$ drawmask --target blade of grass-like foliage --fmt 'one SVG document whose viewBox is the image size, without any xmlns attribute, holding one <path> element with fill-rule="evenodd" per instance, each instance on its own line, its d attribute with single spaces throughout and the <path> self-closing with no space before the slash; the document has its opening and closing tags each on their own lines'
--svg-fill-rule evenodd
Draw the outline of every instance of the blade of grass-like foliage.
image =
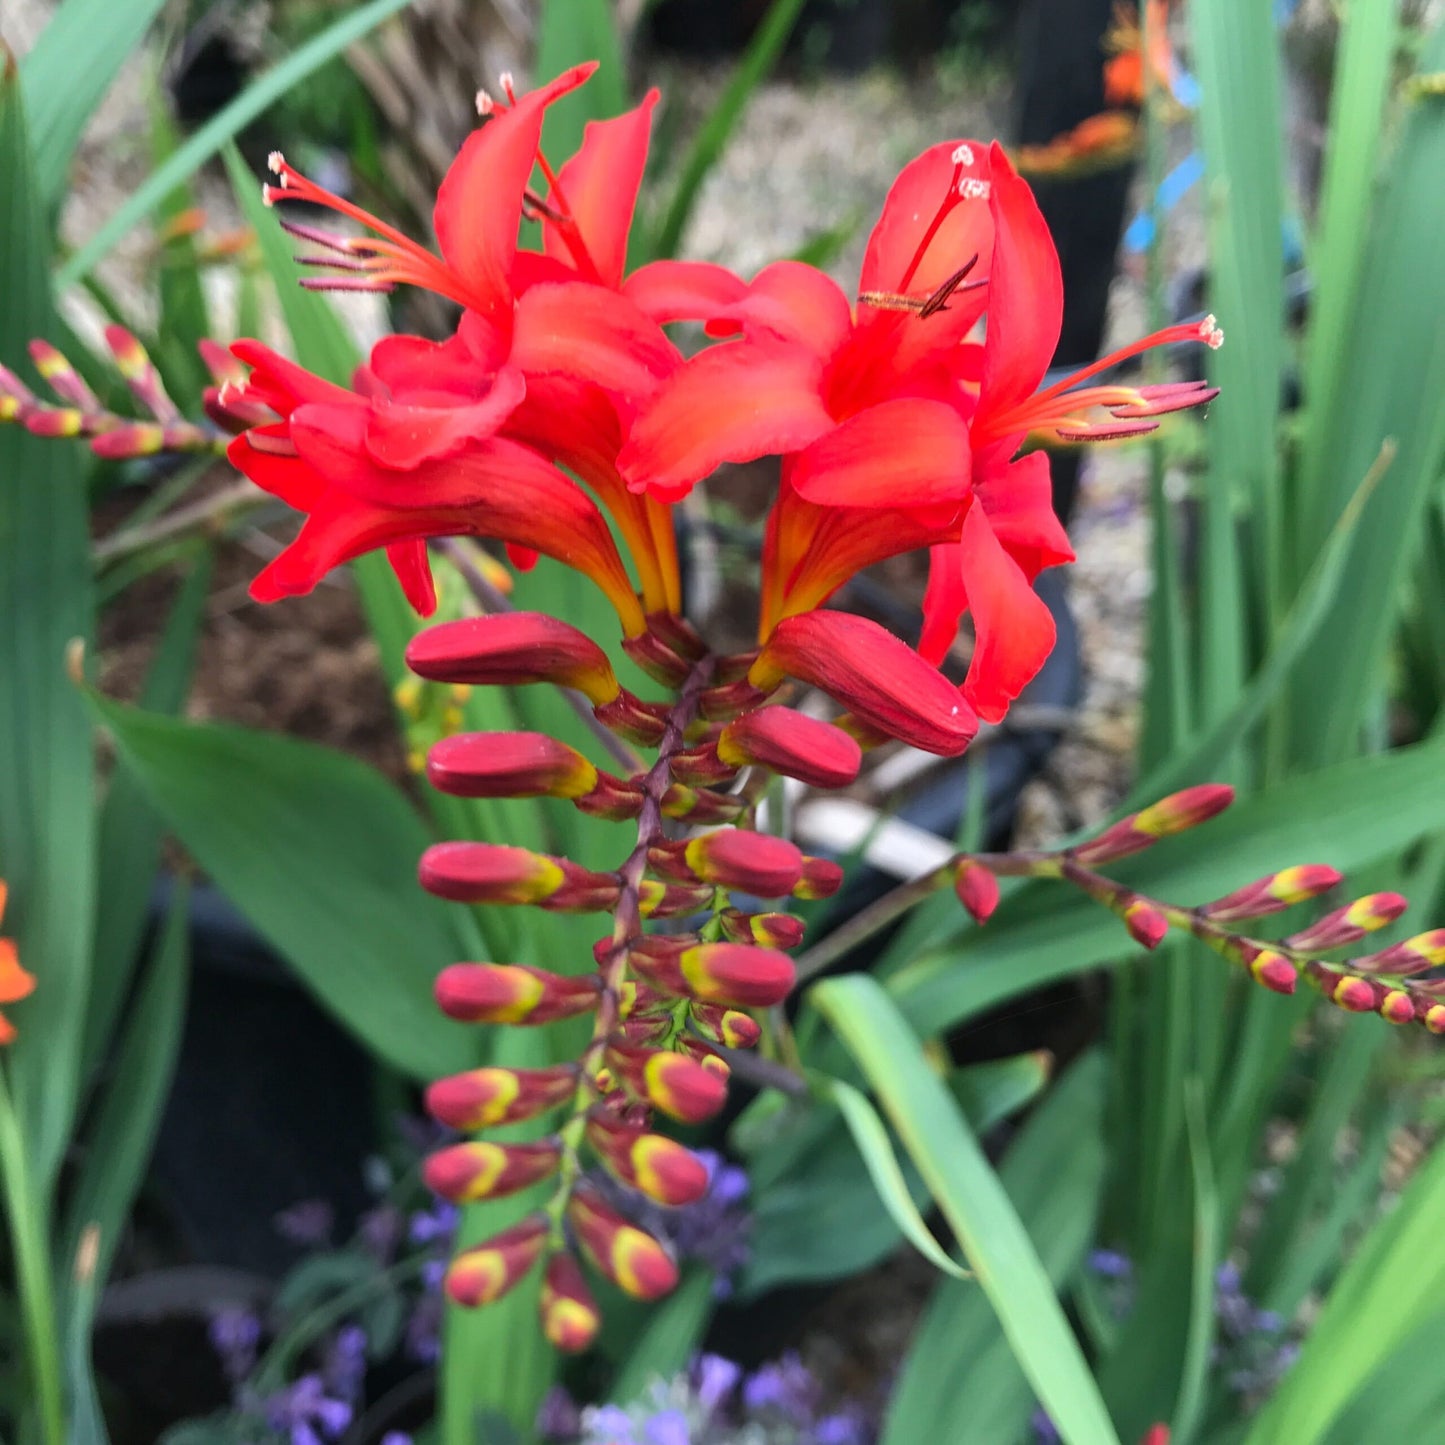
<svg viewBox="0 0 1445 1445">
<path fill-rule="evenodd" d="M 765 79 L 775 65 L 802 11 L 804 0 L 775 0 L 749 43 L 728 86 L 693 143 L 683 163 L 675 188 L 654 234 L 648 254 L 639 261 L 674 257 L 704 181 L 722 154 L 754 90 Z"/>
<path fill-rule="evenodd" d="M 8 1050 L 16 1108 L 29 1146 L 40 1197 L 48 1197 L 67 1140 L 78 1091 L 81 1042 L 88 981 L 94 885 L 93 753 L 90 722 L 65 672 L 66 645 L 92 631 L 91 560 L 84 486 L 76 449 L 32 436 L 14 424 L 0 429 L 0 797 L 0 871 L 10 888 L 5 930 L 39 979 L 35 994 L 25 1005 L 18 1039 Z M 0 357 L 14 364 L 32 336 L 58 339 L 49 297 L 48 250 L 41 198 L 35 184 L 17 75 L 0 56 L 0 267 L 6 300 L 0 310 Z"/>
<path fill-rule="evenodd" d="M 1365 757 L 1283 783 L 1239 804 L 1199 831 L 1164 844 L 1117 869 L 1120 880 L 1175 902 L 1202 902 L 1293 861 L 1321 861 L 1349 871 L 1398 852 L 1436 829 L 1445 806 L 1445 737 L 1381 756 Z M 984 929 L 963 929 L 890 975 L 887 987 L 916 1028 L 933 1035 L 1000 1002 L 1039 985 L 1118 959 L 1130 951 L 1118 921 L 1084 901 L 1046 895 L 1060 885 L 1032 884 L 1012 894 Z"/>
<path fill-rule="evenodd" d="M 337 55 L 405 7 L 409 0 L 372 0 L 368 4 L 346 12 L 314 38 L 252 82 L 245 90 L 190 138 L 150 176 L 60 270 L 56 281 L 61 288 L 74 284 L 100 261 L 129 230 L 154 210 L 168 194 L 274 102 Z"/>
<path fill-rule="evenodd" d="M 1332 644 L 1305 657 L 1296 672 L 1298 696 L 1306 705 L 1292 709 L 1294 754 L 1304 766 L 1353 752 L 1363 724 L 1377 705 L 1409 566 L 1420 554 L 1425 518 L 1445 461 L 1445 329 L 1438 324 L 1445 307 L 1445 258 L 1439 243 L 1445 219 L 1445 109 L 1426 97 L 1412 103 L 1381 201 L 1372 217 L 1362 278 L 1346 335 L 1318 339 L 1345 352 L 1337 394 L 1341 403 L 1310 423 L 1329 429 L 1320 450 L 1327 460 L 1328 489 L 1306 500 L 1309 515 L 1327 522 L 1343 506 L 1343 479 L 1360 473 L 1387 436 L 1395 438 L 1399 450 L 1386 484 L 1372 497 L 1350 553 L 1348 594 L 1336 598 L 1324 625 Z M 1445 70 L 1445 24 L 1437 24 L 1419 60 L 1424 71 Z"/>
<path fill-rule="evenodd" d="M 1012 1204 L 946 1089 L 925 1058 L 918 1038 L 883 987 L 868 975 L 848 975 L 815 984 L 809 996 L 862 1069 L 906 1149 L 959 1240 L 962 1251 L 994 1309 L 1019 1364 L 1064 1439 L 1075 1445 L 1118 1441 L 1115 1431 L 1045 1270 Z"/>
<path fill-rule="evenodd" d="M 535 84 L 545 83 L 577 63 L 592 60 L 600 62 L 598 70 L 588 83 L 549 106 L 544 124 L 543 146 L 554 166 L 579 148 L 587 121 L 617 116 L 627 105 L 626 76 L 610 0 L 543 0 L 537 26 L 535 59 L 533 65 Z"/>
<path fill-rule="evenodd" d="M 1428 1442 L 1439 1438 L 1442 1408 L 1445 1404 L 1445 1378 L 1439 1368 L 1440 1340 L 1445 1324 L 1445 1310 L 1426 1319 L 1379 1367 L 1325 1437 L 1329 1445 L 1359 1445 L 1359 1441 L 1402 1442 Z"/>
<path fill-rule="evenodd" d="M 1328 490 L 1324 447 L 1330 432 L 1325 420 L 1341 400 L 1341 382 L 1349 357 L 1349 347 L 1342 345 L 1366 260 L 1361 218 L 1373 213 L 1383 124 L 1399 30 L 1398 8 L 1394 1 L 1348 0 L 1342 8 L 1342 26 L 1336 55 L 1317 238 L 1309 250 L 1312 285 L 1310 326 L 1304 381 L 1306 423 L 1301 444 L 1299 496 L 1304 506 L 1296 534 L 1296 547 L 1315 545 L 1331 518 L 1321 514 L 1315 500 Z M 1295 555 L 1296 569 L 1308 560 Z"/>
<path fill-rule="evenodd" d="M 1179 1394 L 1173 1417 L 1171 1439 L 1183 1442 L 1193 1438 L 1205 1410 L 1214 1336 L 1215 1296 L 1215 1271 L 1221 1249 L 1221 1228 L 1219 1198 L 1215 1185 L 1205 1113 L 1204 1092 L 1197 1077 L 1190 1079 L 1183 1094 L 1193 1192 L 1193 1266 L 1189 1318 Z"/>
<path fill-rule="evenodd" d="M 1280 1441 L 1308 1445 L 1323 1439 L 1348 1404 L 1415 1331 L 1439 1316 L 1441 1293 L 1445 1283 L 1445 1233 L 1439 1226 L 1445 1207 L 1445 1149 L 1437 1146 L 1406 1188 L 1396 1208 L 1377 1223 L 1353 1257 L 1330 1292 L 1297 1361 L 1275 1395 L 1256 1418 L 1247 1445 L 1270 1445 Z"/>
<path fill-rule="evenodd" d="M 31 127 L 36 175 L 42 204 L 47 210 L 56 205 L 65 191 L 72 155 L 88 120 L 161 9 L 165 0 L 64 0 L 21 65 L 21 80 Z"/>
<path fill-rule="evenodd" d="M 1022 1438 L 1035 1398 L 983 1293 L 976 1284 L 940 1281 L 909 1351 L 889 1406 L 881 1445 L 987 1445 Z M 1005 1153 L 998 1176 L 1025 1226 L 1053 1286 L 1058 1290 L 1076 1270 L 1091 1240 L 1105 1168 L 1102 1059 L 1093 1054 L 1072 1067 L 1049 1094 Z"/>
<path fill-rule="evenodd" d="M 232 727 L 191 724 L 131 709 L 93 692 L 86 694 L 95 716 L 111 730 L 123 759 L 171 830 L 262 935 L 279 951 L 320 1001 L 369 1048 L 399 1071 L 419 1081 L 477 1065 L 480 1043 L 474 1032 L 441 1016 L 430 997 L 433 976 L 459 956 L 453 910 L 422 892 L 416 882 L 416 860 L 432 837 L 399 792 L 373 769 L 340 753 L 298 740 Z"/>
<path fill-rule="evenodd" d="M 100 811 L 95 936 L 93 945 L 91 994 L 85 1022 L 84 1072 L 88 1076 L 100 1061 L 130 981 L 144 932 L 153 881 L 160 859 L 164 829 L 138 781 L 122 766 L 116 771 Z M 178 593 L 139 700 L 148 711 L 172 714 L 180 709 L 188 690 L 212 572 L 212 553 L 203 552 Z"/>
</svg>

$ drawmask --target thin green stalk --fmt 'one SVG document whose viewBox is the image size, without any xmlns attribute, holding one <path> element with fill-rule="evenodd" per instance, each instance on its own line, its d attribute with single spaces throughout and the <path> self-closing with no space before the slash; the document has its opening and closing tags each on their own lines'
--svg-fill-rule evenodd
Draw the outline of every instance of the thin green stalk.
<svg viewBox="0 0 1445 1445">
<path fill-rule="evenodd" d="M 3 1072 L 0 1068 L 0 1172 L 14 1258 L 36 1412 L 44 1445 L 66 1445 L 59 1337 L 49 1253 L 42 1214 L 35 1195 L 26 1148 Z"/>
</svg>

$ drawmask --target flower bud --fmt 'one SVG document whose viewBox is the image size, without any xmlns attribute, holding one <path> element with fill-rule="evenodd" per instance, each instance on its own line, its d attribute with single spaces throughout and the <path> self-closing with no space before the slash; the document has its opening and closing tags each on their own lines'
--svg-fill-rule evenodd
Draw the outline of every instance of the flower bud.
<svg viewBox="0 0 1445 1445">
<path fill-rule="evenodd" d="M 480 1245 L 462 1252 L 454 1258 L 445 1276 L 445 1291 L 459 1306 L 474 1307 L 492 1303 L 516 1286 L 540 1258 L 550 1232 L 547 1215 L 539 1212 L 531 1215 L 516 1225 Z"/>
<path fill-rule="evenodd" d="M 1154 906 L 1141 899 L 1128 904 L 1124 911 L 1123 918 L 1127 929 L 1133 939 L 1147 949 L 1153 950 L 1167 934 L 1169 926 L 1167 918 Z"/>
<path fill-rule="evenodd" d="M 508 845 L 474 842 L 449 842 L 432 845 L 422 855 L 418 872 L 422 886 L 435 895 L 454 901 L 475 904 L 534 904 L 559 912 L 594 912 L 612 908 L 621 888 L 616 874 L 595 873 L 567 860 Z"/>
<path fill-rule="evenodd" d="M 705 825 L 733 822 L 749 807 L 749 800 L 742 796 L 724 793 L 704 788 L 695 788 L 674 782 L 667 790 L 662 800 L 661 811 L 665 817 L 686 821 L 695 825 Z"/>
<path fill-rule="evenodd" d="M 451 1146 L 429 1156 L 423 1167 L 423 1180 L 433 1192 L 455 1203 L 470 1203 L 481 1199 L 505 1197 L 549 1177 L 560 1167 L 561 1147 L 557 1140 L 547 1142 L 504 1144 L 481 1141 L 466 1142 Z"/>
<path fill-rule="evenodd" d="M 466 1132 L 523 1121 L 567 1101 L 576 1091 L 579 1071 L 575 1065 L 563 1064 L 548 1068 L 515 1070 L 497 1067 L 484 1067 L 439 1080 L 428 1087 L 425 1098 L 427 1111 L 437 1121 Z"/>
<path fill-rule="evenodd" d="M 765 693 L 773 691 L 787 676 L 820 688 L 867 726 L 930 753 L 953 757 L 963 752 L 978 730 L 978 719 L 957 688 L 904 643 L 870 619 L 834 610 L 818 610 L 783 619 L 777 626 L 748 673 L 748 681 Z"/>
<path fill-rule="evenodd" d="M 802 877 L 802 856 L 797 846 L 783 838 L 746 829 L 726 828 L 698 836 L 685 844 L 682 852 L 688 868 L 698 879 L 720 887 L 750 893 L 760 897 L 781 897 L 789 894 Z"/>
<path fill-rule="evenodd" d="M 1375 953 L 1353 960 L 1354 966 L 1371 973 L 1401 975 L 1416 973 L 1445 963 L 1445 929 L 1434 929 Z"/>
<path fill-rule="evenodd" d="M 997 878 L 986 866 L 970 858 L 959 859 L 955 872 L 954 889 L 965 909 L 977 923 L 983 924 L 991 917 L 999 902 L 1000 890 Z"/>
<path fill-rule="evenodd" d="M 709 1174 L 702 1161 L 682 1144 L 666 1136 L 620 1125 L 600 1110 L 594 1110 L 587 1123 L 587 1138 L 608 1170 L 623 1183 L 638 1190 L 657 1203 L 674 1207 L 695 1202 L 707 1191 Z"/>
<path fill-rule="evenodd" d="M 607 1051 L 608 1062 L 639 1096 L 668 1116 L 684 1123 L 699 1123 L 715 1115 L 725 1105 L 727 1093 L 727 1071 L 705 1066 L 702 1062 L 679 1053 L 614 1045 Z"/>
<path fill-rule="evenodd" d="M 1327 865 L 1297 865 L 1263 877 L 1202 908 L 1200 912 L 1217 923 L 1265 917 L 1328 891 L 1339 884 L 1344 876 Z"/>
<path fill-rule="evenodd" d="M 600 985 L 597 976 L 566 977 L 530 966 L 481 963 L 459 963 L 445 968 L 436 980 L 434 991 L 439 1006 L 447 1016 L 464 1022 L 496 1024 L 541 1024 L 587 1012 L 597 1007 Z"/>
<path fill-rule="evenodd" d="M 540 613 L 511 612 L 464 619 L 432 626 L 413 638 L 406 650 L 407 666 L 429 680 L 510 686 L 547 682 L 580 690 L 595 706 L 611 703 L 621 691 L 607 657 L 600 647 L 577 628 Z"/>
<path fill-rule="evenodd" d="M 575 1260 L 569 1253 L 559 1252 L 549 1259 L 544 1276 L 539 1306 L 543 1335 L 553 1347 L 567 1353 L 580 1353 L 590 1346 L 600 1327 L 600 1312 Z"/>
<path fill-rule="evenodd" d="M 833 860 L 804 855 L 802 862 L 802 877 L 792 890 L 792 896 L 805 900 L 821 900 L 833 896 L 841 886 L 844 878 L 844 869 Z"/>
<path fill-rule="evenodd" d="M 1429 1006 L 1423 1016 L 1423 1021 L 1427 1029 L 1434 1034 L 1445 1034 L 1445 1005 L 1436 1003 Z"/>
<path fill-rule="evenodd" d="M 1399 990 L 1391 990 L 1386 992 L 1379 1002 L 1377 1012 L 1389 1023 L 1401 1025 L 1413 1022 L 1416 1016 L 1415 1004 L 1408 994 Z"/>
<path fill-rule="evenodd" d="M 783 954 L 769 949 L 723 942 L 688 944 L 681 940 L 650 937 L 633 944 L 629 957 L 634 973 L 654 986 L 672 994 L 738 1008 L 770 1007 L 787 996 L 797 978 L 793 962 Z"/>
<path fill-rule="evenodd" d="M 715 891 L 711 885 L 700 883 L 687 884 L 683 883 L 664 884 L 654 879 L 642 879 L 639 888 L 640 910 L 643 916 L 661 918 L 691 915 L 707 909 Z"/>
<path fill-rule="evenodd" d="M 1333 1004 L 1350 1012 L 1372 1012 L 1376 1009 L 1379 996 L 1374 985 L 1363 978 L 1347 974 L 1318 965 L 1310 965 L 1312 976 Z"/>
<path fill-rule="evenodd" d="M 583 1251 L 598 1269 L 628 1294 L 643 1300 L 653 1300 L 669 1292 L 677 1283 L 678 1271 L 669 1251 L 653 1237 L 629 1223 L 602 1201 L 594 1189 L 580 1185 L 573 1193 L 567 1208 L 567 1215 Z"/>
<path fill-rule="evenodd" d="M 598 782 L 598 771 L 582 754 L 563 743 L 544 734 L 531 732 L 461 733 L 435 743 L 428 754 L 427 777 L 442 792 L 461 797 L 502 798 L 526 798 L 543 796 L 576 799 L 591 792 Z"/>
<path fill-rule="evenodd" d="M 95 412 L 102 410 L 101 403 L 66 357 L 50 343 L 42 339 L 34 339 L 28 343 L 28 350 L 35 368 L 61 399 L 82 411 Z"/>
<path fill-rule="evenodd" d="M 726 940 L 737 943 L 754 943 L 774 949 L 789 950 L 799 945 L 804 937 L 805 926 L 802 920 L 790 914 L 778 912 L 748 914 L 729 907 L 718 916 Z"/>
<path fill-rule="evenodd" d="M 1274 992 L 1291 996 L 1297 990 L 1298 972 L 1290 960 L 1274 950 L 1264 949 L 1255 954 L 1247 963 L 1248 970 L 1255 981 Z"/>
<path fill-rule="evenodd" d="M 1078 861 L 1090 866 L 1123 858 L 1144 850 L 1160 839 L 1201 824 L 1220 813 L 1233 802 L 1234 788 L 1221 784 L 1206 784 L 1185 789 L 1113 824 L 1098 837 L 1071 850 L 1070 855 Z"/>
<path fill-rule="evenodd" d="M 754 1047 L 761 1037 L 761 1029 L 756 1020 L 746 1013 L 712 1004 L 693 1003 L 690 1013 L 693 1024 L 704 1037 L 729 1048 L 742 1049 Z"/>
<path fill-rule="evenodd" d="M 717 757 L 734 769 L 751 763 L 817 788 L 841 788 L 856 780 L 863 755 L 855 739 L 836 726 L 783 706 L 758 707 L 725 726 L 717 741 Z"/>
<path fill-rule="evenodd" d="M 1367 895 L 1331 912 L 1313 924 L 1289 936 L 1285 941 L 1286 945 L 1300 952 L 1323 952 L 1355 942 L 1370 932 L 1386 926 L 1400 916 L 1408 907 L 1407 899 L 1397 893 L 1383 892 Z"/>
</svg>

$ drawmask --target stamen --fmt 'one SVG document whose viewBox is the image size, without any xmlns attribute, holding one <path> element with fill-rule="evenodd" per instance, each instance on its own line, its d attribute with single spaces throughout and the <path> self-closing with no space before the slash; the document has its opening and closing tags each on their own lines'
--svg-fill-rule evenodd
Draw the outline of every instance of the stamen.
<svg viewBox="0 0 1445 1445">
<path fill-rule="evenodd" d="M 921 319 L 946 310 L 948 301 L 955 291 L 959 289 L 978 262 L 976 253 L 957 271 L 940 285 L 931 296 L 926 299 L 918 311 Z M 980 282 L 974 283 L 966 289 L 974 289 L 978 286 L 987 284 L 987 277 Z"/>
<path fill-rule="evenodd" d="M 496 107 L 496 103 L 492 96 L 484 89 L 479 89 L 475 96 L 475 106 L 477 113 L 480 117 L 487 117 L 494 113 Z"/>
</svg>

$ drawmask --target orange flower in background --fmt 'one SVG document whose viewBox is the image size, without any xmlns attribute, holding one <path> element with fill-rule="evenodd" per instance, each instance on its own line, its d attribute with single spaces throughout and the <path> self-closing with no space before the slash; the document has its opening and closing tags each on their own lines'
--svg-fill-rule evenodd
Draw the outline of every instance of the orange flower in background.
<svg viewBox="0 0 1445 1445">
<path fill-rule="evenodd" d="M 1151 71 L 1153 82 L 1172 93 L 1176 76 L 1175 62 L 1168 34 L 1169 0 L 1146 0 L 1146 13 L 1150 43 L 1146 69 L 1143 31 L 1140 27 L 1137 8 L 1116 3 L 1112 27 L 1103 42 L 1112 55 L 1104 67 L 1105 101 L 1111 106 L 1143 108 Z"/>
<path fill-rule="evenodd" d="M 21 967 L 16 947 L 12 939 L 0 938 L 0 1004 L 15 1003 L 27 997 L 35 988 L 35 978 Z M 9 1044 L 16 1036 L 16 1030 L 4 1015 L 0 1013 L 0 1045 Z M 0 879 L 0 920 L 3 916 L 7 895 L 6 884 Z"/>
</svg>

